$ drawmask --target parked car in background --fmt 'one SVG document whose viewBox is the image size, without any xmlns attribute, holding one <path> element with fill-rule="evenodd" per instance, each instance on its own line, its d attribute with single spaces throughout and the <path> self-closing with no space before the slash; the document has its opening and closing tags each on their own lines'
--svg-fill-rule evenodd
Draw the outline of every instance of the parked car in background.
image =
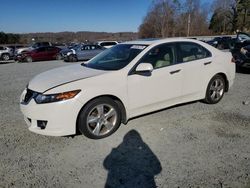
<svg viewBox="0 0 250 188">
<path fill-rule="evenodd" d="M 119 43 L 116 41 L 100 41 L 95 44 L 103 47 L 106 48 L 110 48 Z"/>
<path fill-rule="evenodd" d="M 80 43 L 79 44 L 75 44 L 71 46 L 68 46 L 68 48 L 63 49 L 59 52 L 58 57 L 61 59 L 65 59 L 66 58 L 68 53 L 71 52 L 72 49 L 75 50 L 79 48 L 83 45 L 85 44 Z"/>
<path fill-rule="evenodd" d="M 250 69 L 250 45 L 247 46 L 243 47 L 239 50 L 240 51 L 235 52 L 234 57 L 236 61 L 236 65 L 240 68 L 246 68 Z"/>
<path fill-rule="evenodd" d="M 26 48 L 27 46 L 19 44 L 14 44 L 12 45 L 8 45 L 7 47 L 11 49 L 13 56 L 17 50 L 21 48 Z"/>
<path fill-rule="evenodd" d="M 240 54 L 242 53 L 240 52 L 243 47 L 250 45 L 250 34 L 241 32 L 239 32 L 238 31 L 237 36 L 235 40 L 234 48 L 231 50 L 232 54 L 235 59 L 238 59 Z"/>
<path fill-rule="evenodd" d="M 234 45 L 234 43 L 232 37 L 227 36 L 224 36 L 220 37 L 215 37 L 214 39 L 207 41 L 207 43 L 215 47 L 216 48 L 221 49 L 219 50 L 232 49 Z"/>
<path fill-rule="evenodd" d="M 205 43 L 196 40 L 176 38 L 150 41 L 132 41 L 116 45 L 112 48 L 108 49 L 89 61 L 81 64 L 76 64 L 51 70 L 38 75 L 30 81 L 20 97 L 20 107 L 29 130 L 38 134 L 56 136 L 73 135 L 78 130 L 86 136 L 93 139 L 98 139 L 106 137 L 115 132 L 119 127 L 121 123 L 125 123 L 131 118 L 144 114 L 182 103 L 198 100 L 203 100 L 207 103 L 212 104 L 218 103 L 233 84 L 235 76 L 235 65 L 232 61 L 232 56 L 230 52 L 223 52 Z"/>
<path fill-rule="evenodd" d="M 18 48 L 15 52 L 15 56 L 21 54 L 23 52 L 29 51 L 40 47 L 52 46 L 53 45 L 49 42 L 37 42 L 33 44 L 28 47 Z"/>
<path fill-rule="evenodd" d="M 101 52 L 105 50 L 106 49 L 98 45 L 80 45 L 77 47 L 72 49 L 68 52 L 67 53 L 65 57 L 64 55 L 64 60 L 70 62 L 75 62 L 81 60 L 88 60 L 94 57 Z"/>
<path fill-rule="evenodd" d="M 15 61 L 16 60 L 20 62 L 24 62 L 22 61 L 28 62 L 39 61 L 48 60 L 52 60 L 57 59 L 57 56 L 61 49 L 57 47 L 49 46 L 45 47 L 38 47 L 38 48 L 23 52 L 15 57 Z"/>
<path fill-rule="evenodd" d="M 11 48 L 4 46 L 0 46 L 0 60 L 8 61 L 9 60 L 13 57 L 13 52 Z"/>
</svg>

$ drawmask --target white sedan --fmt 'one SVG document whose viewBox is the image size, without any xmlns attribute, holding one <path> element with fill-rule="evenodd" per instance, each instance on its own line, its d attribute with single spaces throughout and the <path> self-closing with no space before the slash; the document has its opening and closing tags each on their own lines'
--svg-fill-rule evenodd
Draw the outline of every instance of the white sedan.
<svg viewBox="0 0 250 188">
<path fill-rule="evenodd" d="M 72 65 L 51 70 L 38 75 L 31 80 L 21 96 L 20 107 L 30 131 L 40 134 L 55 136 L 72 135 L 79 131 L 89 138 L 96 139 L 107 137 L 116 131 L 121 123 L 126 123 L 130 118 L 144 114 L 178 104 L 198 100 L 202 100 L 210 104 L 214 104 L 219 102 L 232 85 L 235 77 L 235 65 L 230 53 L 220 51 L 209 45 L 199 41 L 190 39 L 173 38 L 171 39 L 166 39 L 146 41 L 135 41 L 123 43 L 106 50 L 86 63 Z"/>
</svg>

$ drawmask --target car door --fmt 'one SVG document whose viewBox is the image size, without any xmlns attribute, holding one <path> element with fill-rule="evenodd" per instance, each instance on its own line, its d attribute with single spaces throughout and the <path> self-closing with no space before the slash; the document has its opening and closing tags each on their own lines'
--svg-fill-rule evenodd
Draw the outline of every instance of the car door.
<svg viewBox="0 0 250 188">
<path fill-rule="evenodd" d="M 47 47 L 47 58 L 48 60 L 52 60 L 55 59 L 56 55 L 58 52 L 57 48 L 53 47 Z"/>
<path fill-rule="evenodd" d="M 47 53 L 46 48 L 47 47 L 39 47 L 41 48 L 37 48 L 36 51 L 35 49 L 33 54 L 32 52 L 32 56 L 33 60 L 46 60 Z"/>
<path fill-rule="evenodd" d="M 182 92 L 183 96 L 186 100 L 187 101 L 200 99 L 202 96 L 204 92 L 204 88 L 208 87 L 207 86 L 206 83 L 207 75 L 206 77 L 207 71 L 206 71 L 212 63 L 211 53 L 199 44 L 191 42 L 178 42 L 177 44 L 176 42 L 177 56 L 177 61 L 182 64 L 183 84 Z"/>
<path fill-rule="evenodd" d="M 176 55 L 175 44 L 173 43 L 169 44 L 167 43 L 155 47 L 148 52 L 142 58 L 138 63 L 151 63 L 154 69 L 150 75 L 137 74 L 135 70 L 136 68 L 132 70 L 128 76 L 128 93 L 129 107 L 133 115 L 138 115 L 142 113 L 148 112 L 172 105 L 178 103 L 178 101 L 181 97 L 182 83 L 182 64 L 176 64 Z"/>
<path fill-rule="evenodd" d="M 90 48 L 91 46 L 90 54 L 89 52 L 89 57 L 90 59 L 94 57 L 98 54 L 103 51 L 101 47 L 96 45 L 91 45 Z"/>
<path fill-rule="evenodd" d="M 82 60 L 91 59 L 89 58 L 91 55 L 91 49 L 90 45 L 86 45 L 82 46 L 79 50 L 77 50 L 76 54 L 77 52 L 77 58 L 78 60 Z"/>
</svg>

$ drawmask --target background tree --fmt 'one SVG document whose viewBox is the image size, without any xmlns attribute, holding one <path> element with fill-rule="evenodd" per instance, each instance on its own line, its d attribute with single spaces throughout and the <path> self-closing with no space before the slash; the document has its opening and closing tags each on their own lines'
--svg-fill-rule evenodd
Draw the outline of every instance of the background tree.
<svg viewBox="0 0 250 188">
<path fill-rule="evenodd" d="M 139 38 L 150 38 L 155 37 L 159 38 L 179 36 L 196 35 L 205 35 L 209 33 L 207 20 L 208 12 L 201 5 L 200 0 L 188 0 L 184 1 L 172 0 L 154 0 L 148 12 L 139 28 Z"/>
<path fill-rule="evenodd" d="M 250 29 L 250 0 L 239 0 L 237 1 L 236 1 L 238 16 L 238 29 L 240 29 L 242 31 L 249 31 Z"/>
<path fill-rule="evenodd" d="M 250 0 L 215 0 L 212 8 L 213 14 L 211 18 L 210 23 L 209 29 L 211 29 L 214 33 L 219 34 L 232 34 L 238 30 L 244 31 L 246 32 L 250 31 Z"/>
<path fill-rule="evenodd" d="M 19 43 L 20 37 L 20 35 L 19 34 L 15 34 L 9 33 L 0 32 L 0 44 L 12 44 Z"/>
</svg>

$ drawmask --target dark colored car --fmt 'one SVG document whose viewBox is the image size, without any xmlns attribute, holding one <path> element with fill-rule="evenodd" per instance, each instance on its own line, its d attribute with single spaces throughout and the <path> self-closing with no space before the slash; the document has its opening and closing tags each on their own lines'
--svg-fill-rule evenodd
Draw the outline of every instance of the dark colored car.
<svg viewBox="0 0 250 188">
<path fill-rule="evenodd" d="M 16 56 L 16 60 L 17 60 L 21 62 L 26 61 L 26 62 L 39 61 L 49 60 L 58 59 L 58 57 L 57 56 L 61 49 L 57 47 L 49 46 L 45 47 L 41 47 L 25 52 L 22 53 Z"/>
<path fill-rule="evenodd" d="M 224 37 L 216 37 L 213 39 L 209 41 L 207 41 L 207 43 L 221 50 L 228 49 L 232 49 L 234 45 L 234 39 L 233 41 L 232 37 L 226 36 L 222 36 Z"/>
<path fill-rule="evenodd" d="M 237 34 L 237 38 L 235 39 L 235 43 L 234 47 L 231 51 L 233 56 L 236 61 L 236 65 L 239 67 L 250 68 L 250 34 L 245 33 L 241 32 L 238 32 Z"/>
<path fill-rule="evenodd" d="M 243 47 L 238 51 L 238 52 L 234 54 L 234 58 L 236 59 L 236 64 L 237 66 L 242 68 L 246 68 L 250 69 L 250 45 Z"/>
<path fill-rule="evenodd" d="M 234 57 L 234 55 L 239 53 L 242 47 L 244 47 L 250 45 L 250 34 L 245 33 L 241 32 L 238 32 L 237 34 L 237 38 L 235 40 L 235 44 L 233 50 L 231 50 L 231 51 L 233 55 Z"/>
</svg>

